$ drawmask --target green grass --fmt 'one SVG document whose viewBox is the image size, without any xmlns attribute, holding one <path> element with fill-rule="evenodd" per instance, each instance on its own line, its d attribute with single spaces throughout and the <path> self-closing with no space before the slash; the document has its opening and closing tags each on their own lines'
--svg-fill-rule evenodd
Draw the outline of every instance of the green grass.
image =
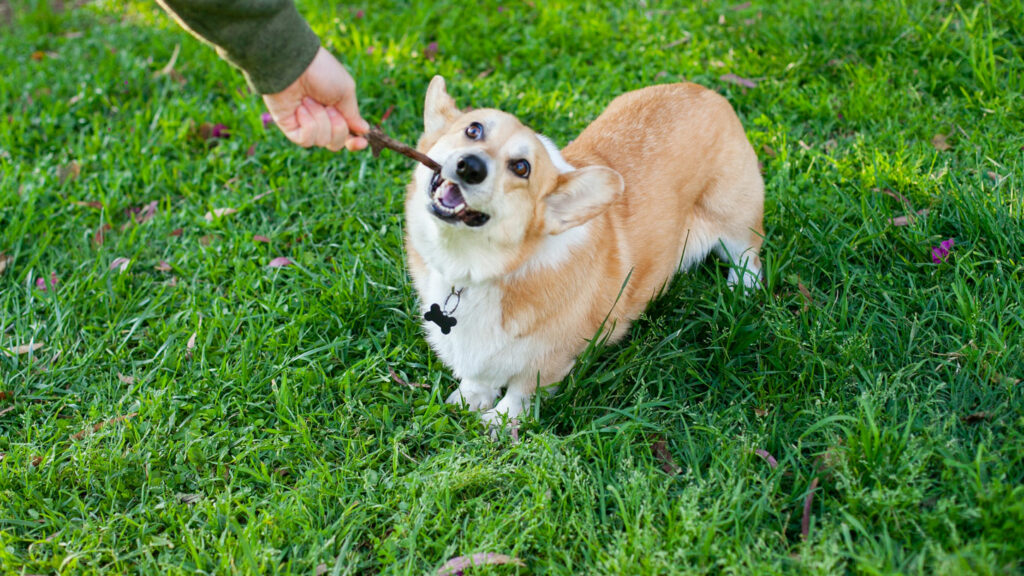
<svg viewBox="0 0 1024 576">
<path fill-rule="evenodd" d="M 490 442 L 474 417 L 441 402 L 456 383 L 420 337 L 415 297 L 403 264 L 401 202 L 411 165 L 402 157 L 303 151 L 259 124 L 262 107 L 237 74 L 148 3 L 103 2 L 55 13 L 40 0 L 15 0 L 0 9 L 0 251 L 10 258 L 0 280 L 0 348 L 42 343 L 32 354 L 0 354 L 0 571 L 7 574 L 236 573 L 431 574 L 452 556 L 495 551 L 523 559 L 521 574 L 1018 574 L 1024 572 L 1024 68 L 1024 5 L 1019 0 L 878 2 L 826 0 L 676 3 L 482 2 L 303 2 L 300 9 L 358 79 L 363 113 L 374 123 L 393 105 L 385 128 L 407 142 L 418 136 L 422 98 L 431 75 L 442 73 L 460 104 L 505 108 L 564 145 L 621 92 L 658 82 L 695 80 L 732 100 L 763 162 L 767 191 L 766 293 L 746 296 L 725 289 L 723 266 L 710 261 L 673 284 L 617 347 L 589 351 L 555 396 L 538 403 L 516 442 Z M 192 134 L 201 122 L 227 124 L 232 137 L 211 148 Z M 888 220 L 911 212 L 886 189 L 931 212 L 907 227 Z M 180 43 L 177 69 L 188 83 L 155 75 Z M 949 237 L 957 242 L 947 262 L 932 264 L 930 249 Z M 804 501 L 816 477 L 808 539 L 800 536 Z M 719 79 L 728 72 L 759 81 L 751 90 Z M 131 210 L 157 202 L 153 218 L 139 224 Z M 388 367 L 430 390 L 392 383 Z M 239 211 L 208 222 L 203 215 L 217 207 Z M 293 268 L 267 269 L 278 255 L 293 259 Z M 472 574 L 514 574 L 505 566 L 472 570 Z M 775 470 L 754 453 L 759 448 L 779 459 Z M 60 279 L 55 290 L 35 287 L 52 273 Z M 131 259 L 124 272 L 108 269 L 118 256 Z M 930 144 L 936 133 L 947 136 L 949 151 Z M 422 55 L 433 40 L 440 50 L 432 62 Z M 92 236 L 109 224 L 100 247 Z"/>
</svg>

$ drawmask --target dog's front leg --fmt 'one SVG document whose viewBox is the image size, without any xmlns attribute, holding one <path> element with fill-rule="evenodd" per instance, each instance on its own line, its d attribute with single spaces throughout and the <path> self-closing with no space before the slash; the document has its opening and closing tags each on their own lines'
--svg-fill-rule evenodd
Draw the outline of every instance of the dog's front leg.
<svg viewBox="0 0 1024 576">
<path fill-rule="evenodd" d="M 500 392 L 500 386 L 493 386 L 488 383 L 474 381 L 467 379 L 463 379 L 460 383 L 459 387 L 447 398 L 446 403 L 458 405 L 464 405 L 473 411 L 483 411 L 491 408 Z"/>
<path fill-rule="evenodd" d="M 505 419 L 510 421 L 519 417 L 523 412 L 528 410 L 535 385 L 531 382 L 529 386 L 521 386 L 514 382 L 508 386 L 505 394 L 493 409 L 488 410 L 481 415 L 482 421 L 492 429 L 500 427 Z"/>
</svg>

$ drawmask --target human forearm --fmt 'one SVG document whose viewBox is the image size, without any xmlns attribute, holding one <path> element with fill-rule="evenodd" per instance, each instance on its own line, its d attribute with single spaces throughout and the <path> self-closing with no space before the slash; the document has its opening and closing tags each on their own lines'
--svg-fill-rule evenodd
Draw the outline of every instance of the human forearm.
<svg viewBox="0 0 1024 576">
<path fill-rule="evenodd" d="M 156 0 L 187 29 L 200 38 L 215 46 L 220 55 L 241 69 L 254 89 L 263 94 L 272 94 L 282 91 L 294 82 L 312 62 L 320 45 L 319 39 L 300 15 L 291 0 Z"/>
</svg>

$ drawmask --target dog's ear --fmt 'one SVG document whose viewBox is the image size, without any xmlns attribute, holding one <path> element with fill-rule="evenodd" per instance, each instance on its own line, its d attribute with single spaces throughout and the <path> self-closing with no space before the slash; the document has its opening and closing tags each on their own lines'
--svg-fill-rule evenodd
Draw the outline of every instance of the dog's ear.
<svg viewBox="0 0 1024 576">
<path fill-rule="evenodd" d="M 605 211 L 624 191 L 624 180 L 618 172 L 610 168 L 602 166 L 591 166 L 560 174 L 554 191 L 544 198 L 545 206 L 545 230 L 550 234 L 557 234 L 584 223 Z"/>
<path fill-rule="evenodd" d="M 424 134 L 430 134 L 441 130 L 458 117 L 460 113 L 454 101 L 447 92 L 444 78 L 438 75 L 433 77 L 427 90 L 424 107 Z"/>
</svg>

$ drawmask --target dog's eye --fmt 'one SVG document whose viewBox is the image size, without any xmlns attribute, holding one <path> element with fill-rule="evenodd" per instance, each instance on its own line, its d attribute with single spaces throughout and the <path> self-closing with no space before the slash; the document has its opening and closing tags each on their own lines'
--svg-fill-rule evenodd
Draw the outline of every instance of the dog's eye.
<svg viewBox="0 0 1024 576">
<path fill-rule="evenodd" d="M 466 129 L 465 133 L 468 138 L 472 140 L 479 140 L 483 138 L 484 130 L 482 125 L 477 122 L 472 122 Z"/>
<path fill-rule="evenodd" d="M 514 160 L 510 162 L 509 167 L 513 173 L 522 178 L 528 178 L 531 168 L 528 161 L 520 159 L 521 160 Z"/>
</svg>

